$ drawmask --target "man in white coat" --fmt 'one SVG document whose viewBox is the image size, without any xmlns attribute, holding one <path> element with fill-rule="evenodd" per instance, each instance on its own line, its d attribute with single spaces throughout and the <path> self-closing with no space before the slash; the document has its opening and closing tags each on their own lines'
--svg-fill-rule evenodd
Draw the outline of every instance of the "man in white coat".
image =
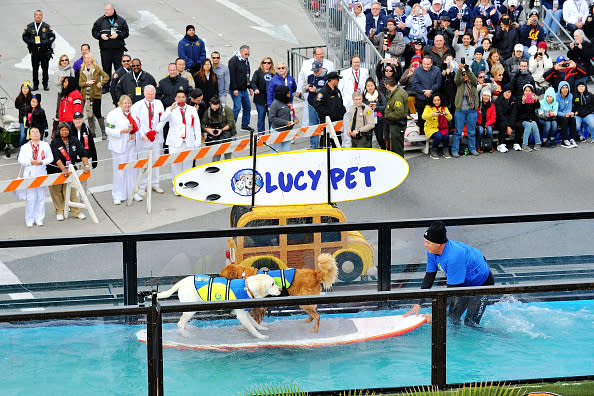
<svg viewBox="0 0 594 396">
<path fill-rule="evenodd" d="M 315 60 L 322 62 L 323 68 L 330 72 L 335 71 L 334 63 L 324 58 L 324 52 L 322 48 L 316 47 L 313 52 L 313 58 L 305 60 L 302 65 L 302 67 L 297 80 L 297 90 L 296 94 L 304 99 L 304 112 L 301 119 L 302 123 L 302 126 L 309 126 L 309 113 L 307 97 L 308 93 L 307 87 L 307 77 L 314 72 L 311 72 L 312 65 Z"/>
<path fill-rule="evenodd" d="M 197 112 L 194 107 L 186 105 L 186 94 L 182 90 L 176 93 L 174 104 L 166 109 L 158 129 L 162 130 L 165 123 L 169 122 L 169 132 L 165 143 L 169 146 L 169 153 L 175 156 L 176 153 L 197 148 L 201 146 L 201 123 Z M 185 160 L 178 163 L 172 163 L 172 183 L 174 183 L 175 176 L 180 173 L 191 168 L 193 163 L 192 157 L 189 157 Z M 174 195 L 179 195 L 176 191 L 176 187 L 174 184 L 173 189 Z"/>
<path fill-rule="evenodd" d="M 338 87 L 342 94 L 343 104 L 346 109 L 350 109 L 353 104 L 352 96 L 355 91 L 364 92 L 365 88 L 365 83 L 369 76 L 369 70 L 361 67 L 361 60 L 359 56 L 356 55 L 351 58 L 351 67 L 344 70 L 340 73 L 342 79 L 339 80 Z M 343 147 L 351 147 L 351 140 L 348 134 L 343 134 Z M 349 116 L 347 112 L 343 121 L 343 127 L 347 128 Z"/>
<path fill-rule="evenodd" d="M 144 89 L 144 99 L 135 103 L 130 110 L 132 117 L 136 120 L 139 130 L 136 136 L 136 149 L 139 159 L 146 158 L 151 150 L 153 157 L 153 163 L 159 156 L 163 141 L 163 133 L 157 129 L 165 111 L 162 102 L 155 98 L 156 92 L 156 88 L 151 85 L 147 85 Z M 159 186 L 159 167 L 152 169 L 152 190 L 161 194 L 165 191 Z M 147 175 L 145 174 L 142 179 L 139 187 L 141 192 L 146 191 Z"/>
</svg>

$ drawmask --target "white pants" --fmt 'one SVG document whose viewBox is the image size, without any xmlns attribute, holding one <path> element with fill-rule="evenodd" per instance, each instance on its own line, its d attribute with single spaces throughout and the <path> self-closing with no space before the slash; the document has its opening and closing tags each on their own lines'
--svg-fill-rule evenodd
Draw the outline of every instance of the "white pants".
<svg viewBox="0 0 594 396">
<path fill-rule="evenodd" d="M 193 163 L 193 159 L 189 159 L 182 162 L 176 163 L 172 163 L 171 167 L 172 171 L 172 183 L 174 186 L 175 180 L 175 176 L 184 171 L 192 168 Z M 184 141 L 181 146 L 177 147 L 169 147 L 169 154 L 173 154 L 188 150 L 190 149 Z"/>
<path fill-rule="evenodd" d="M 352 144 L 351 137 L 347 135 L 346 131 L 350 129 L 350 124 L 351 120 L 349 118 L 349 111 L 347 111 L 344 116 L 343 121 L 343 126 L 342 143 L 342 147 L 347 148 L 348 148 L 352 147 Z M 320 120 L 321 123 L 325 122 L 325 120 Z"/>
<path fill-rule="evenodd" d="M 131 162 L 136 161 L 137 157 L 136 152 L 132 147 L 128 152 L 122 153 L 117 153 L 112 151 L 113 179 L 112 196 L 113 200 L 125 201 L 131 193 L 133 189 L 137 174 L 137 170 L 133 168 L 127 168 L 123 170 L 119 170 L 118 165 L 123 162 Z"/>
<path fill-rule="evenodd" d="M 152 151 L 153 157 L 153 162 L 157 160 L 160 155 L 160 150 L 163 143 L 152 143 L 151 145 L 146 147 L 141 150 L 143 151 L 138 152 L 138 159 L 143 159 L 148 157 L 148 151 Z M 152 187 L 159 187 L 159 183 L 160 167 L 152 168 Z M 142 191 L 146 188 L 147 180 L 147 173 L 142 178 L 139 186 Z"/>
<path fill-rule="evenodd" d="M 45 215 L 45 207 L 46 187 L 37 187 L 39 188 L 27 189 L 26 192 L 26 199 L 25 222 L 28 224 L 35 222 L 43 222 Z"/>
</svg>

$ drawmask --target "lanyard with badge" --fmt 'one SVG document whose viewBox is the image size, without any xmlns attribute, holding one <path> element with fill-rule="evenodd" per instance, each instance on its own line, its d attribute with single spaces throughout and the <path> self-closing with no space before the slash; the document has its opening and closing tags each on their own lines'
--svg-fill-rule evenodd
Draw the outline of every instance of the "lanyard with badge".
<svg viewBox="0 0 594 396">
<path fill-rule="evenodd" d="M 41 45 L 41 38 L 40 40 L 39 30 L 41 27 L 43 22 L 38 25 L 34 21 L 34 25 L 36 33 L 35 38 L 34 36 L 35 44 L 39 45 L 40 43 Z"/>
<path fill-rule="evenodd" d="M 117 25 L 114 26 L 115 18 L 110 18 L 112 19 L 108 19 L 108 20 L 110 24 L 110 36 L 112 36 L 117 33 Z"/>
<path fill-rule="evenodd" d="M 142 95 L 142 87 L 137 84 L 139 84 L 138 82 L 143 72 L 141 70 L 140 73 L 139 73 L 137 78 L 134 73 L 133 71 L 132 73 L 133 78 L 135 81 L 135 86 L 136 84 L 135 91 L 135 95 Z"/>
</svg>

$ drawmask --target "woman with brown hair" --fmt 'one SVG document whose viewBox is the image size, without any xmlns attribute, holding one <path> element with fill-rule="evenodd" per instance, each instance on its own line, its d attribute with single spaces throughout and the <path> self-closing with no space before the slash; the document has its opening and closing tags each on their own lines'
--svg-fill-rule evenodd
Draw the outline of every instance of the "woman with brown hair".
<svg viewBox="0 0 594 396">
<path fill-rule="evenodd" d="M 203 100 L 205 103 L 209 103 L 210 99 L 215 96 L 219 96 L 217 78 L 212 68 L 212 63 L 210 59 L 205 59 L 200 68 L 200 69 L 194 76 L 196 87 L 202 90 L 204 96 Z"/>
<path fill-rule="evenodd" d="M 102 87 L 108 82 L 110 78 L 96 62 L 91 54 L 88 53 L 83 56 L 83 61 L 80 72 L 79 83 L 83 100 L 83 113 L 91 130 L 92 136 L 96 138 L 94 118 L 100 126 L 102 139 L 106 139 L 105 126 L 104 120 L 101 113 L 101 109 Z"/>
<path fill-rule="evenodd" d="M 266 130 L 265 120 L 268 113 L 268 89 L 270 82 L 274 76 L 275 73 L 274 68 L 274 63 L 270 57 L 264 57 L 260 63 L 260 67 L 254 71 L 251 82 L 251 86 L 254 91 L 254 98 L 253 100 L 257 110 L 258 116 L 257 131 L 261 133 Z M 269 129 L 270 127 L 270 118 L 269 120 Z"/>
</svg>

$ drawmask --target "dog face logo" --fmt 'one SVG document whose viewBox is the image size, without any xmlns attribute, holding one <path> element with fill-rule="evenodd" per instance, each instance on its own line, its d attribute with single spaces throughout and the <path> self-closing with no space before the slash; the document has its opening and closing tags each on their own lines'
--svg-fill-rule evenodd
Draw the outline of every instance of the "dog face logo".
<svg viewBox="0 0 594 396">
<path fill-rule="evenodd" d="M 244 196 L 252 196 L 252 189 L 254 189 L 254 193 L 258 193 L 263 185 L 263 179 L 260 173 L 256 172 L 256 176 L 254 181 L 253 173 L 252 169 L 242 169 L 234 174 L 231 180 L 231 187 L 234 192 L 239 195 Z"/>
</svg>

